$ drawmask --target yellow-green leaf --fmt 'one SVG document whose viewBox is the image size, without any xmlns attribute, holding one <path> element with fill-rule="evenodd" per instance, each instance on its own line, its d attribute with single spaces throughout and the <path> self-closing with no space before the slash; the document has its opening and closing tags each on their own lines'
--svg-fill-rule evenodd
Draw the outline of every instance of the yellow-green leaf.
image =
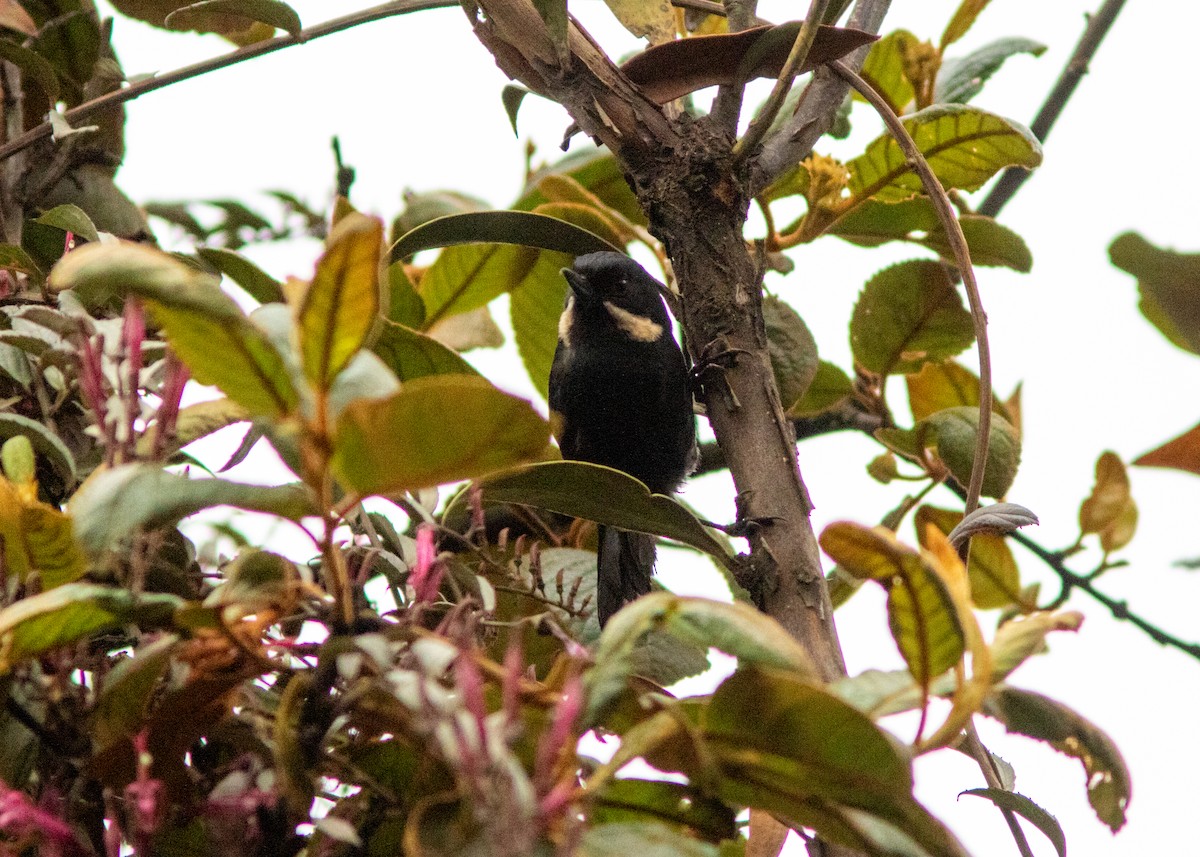
<svg viewBox="0 0 1200 857">
<path fill-rule="evenodd" d="M 902 47 L 904 43 L 917 43 L 917 37 L 909 31 L 901 29 L 890 33 L 872 45 L 859 73 L 889 104 L 897 114 L 902 114 L 915 95 L 914 89 L 904 72 L 904 63 L 902 57 Z M 856 93 L 855 97 L 861 100 L 861 96 Z"/>
<path fill-rule="evenodd" d="M 335 377 L 362 346 L 378 315 L 380 297 L 379 264 L 383 235 L 382 221 L 353 212 L 341 219 L 328 239 L 325 253 L 317 263 L 315 275 L 299 308 L 298 327 L 302 365 L 307 378 L 320 389 L 327 390 Z"/>
<path fill-rule="evenodd" d="M 982 609 L 1002 608 L 1022 601 L 1018 566 L 1004 537 L 980 532 L 972 537 L 967 571 L 970 583 L 972 600 L 976 606 Z M 949 534 L 962 519 L 962 513 L 923 505 L 918 509 L 914 518 L 914 523 L 920 542 L 925 546 L 926 525 L 931 523 L 944 534 Z"/>
<path fill-rule="evenodd" d="M 943 33 L 939 50 L 944 51 L 946 47 L 959 40 L 968 31 L 990 0 L 963 0 L 948 23 Z"/>
<path fill-rule="evenodd" d="M 338 422 L 334 446 L 333 467 L 342 483 L 360 494 L 387 494 L 476 477 L 511 465 L 540 458 L 549 443 L 549 426 L 526 401 L 503 392 L 481 377 L 466 375 L 439 375 L 414 379 L 389 398 L 355 401 L 345 408 Z"/>
<path fill-rule="evenodd" d="M 290 378 L 283 359 L 261 330 L 242 315 L 213 315 L 188 307 L 176 307 L 152 301 L 147 303 L 154 318 L 163 329 L 173 350 L 188 367 L 197 382 L 218 387 L 228 397 L 248 410 L 252 415 L 279 418 L 295 412 L 299 402 L 299 395 Z"/>
<path fill-rule="evenodd" d="M 903 123 L 944 188 L 975 191 L 1000 170 L 1014 166 L 1031 169 L 1042 163 L 1041 145 L 1028 129 L 1016 122 L 976 108 L 963 105 L 947 104 L 926 108 L 903 119 Z M 924 192 L 921 181 L 912 169 L 898 143 L 889 135 L 883 135 L 868 145 L 865 153 L 845 164 L 851 173 L 849 185 L 853 205 L 865 199 L 874 198 L 884 202 L 899 202 Z"/>
</svg>

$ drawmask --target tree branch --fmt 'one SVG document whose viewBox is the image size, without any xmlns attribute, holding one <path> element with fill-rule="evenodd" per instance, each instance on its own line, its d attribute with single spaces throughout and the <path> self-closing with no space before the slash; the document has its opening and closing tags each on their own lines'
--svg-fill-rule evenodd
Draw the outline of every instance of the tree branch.
<svg viewBox="0 0 1200 857">
<path fill-rule="evenodd" d="M 733 154 L 735 159 L 744 159 L 756 151 L 783 105 L 798 73 L 809 53 L 819 26 L 829 5 L 829 0 L 811 0 L 810 7 L 770 94 L 759 113 L 750 124 L 745 135 L 734 145 Z"/>
<path fill-rule="evenodd" d="M 1096 14 L 1089 16 L 1087 26 L 1071 57 L 1033 122 L 1030 129 L 1039 141 L 1044 141 L 1087 71 L 1090 62 L 1123 6 L 1126 0 L 1106 0 Z M 1020 168 L 1009 168 L 1002 175 L 979 206 L 977 213 L 995 218 L 1029 177 L 1030 172 Z"/>
<path fill-rule="evenodd" d="M 1065 599 L 1072 589 L 1082 590 L 1109 610 L 1116 619 L 1130 622 L 1158 644 L 1177 649 L 1200 661 L 1200 643 L 1188 642 L 1165 631 L 1129 609 L 1127 602 L 1115 599 L 1098 589 L 1090 577 L 1078 574 L 1067 568 L 1061 555 L 1045 548 L 1024 534 L 1013 532 L 1008 536 L 1039 558 L 1059 576 L 1063 587 L 1060 597 Z"/>
<path fill-rule="evenodd" d="M 760 154 L 755 160 L 751 182 L 751 194 L 755 195 L 781 174 L 807 156 L 815 143 L 831 126 L 837 111 L 849 91 L 849 85 L 825 66 L 814 72 L 813 78 L 804 91 L 797 111 L 784 127 L 765 141 Z M 891 0 L 858 0 L 846 25 L 872 33 L 878 33 Z M 848 68 L 858 71 L 870 47 L 863 46 L 841 60 Z"/>
<path fill-rule="evenodd" d="M 363 24 L 406 13 L 438 8 L 459 6 L 458 0 L 394 0 L 389 2 L 333 19 L 303 30 L 295 36 L 286 35 L 243 47 L 229 53 L 146 79 L 78 105 L 63 114 L 70 124 L 80 123 L 105 108 L 127 102 L 153 91 L 289 47 L 339 32 Z M 0 146 L 0 162 L 51 135 L 51 125 L 45 122 Z"/>
</svg>

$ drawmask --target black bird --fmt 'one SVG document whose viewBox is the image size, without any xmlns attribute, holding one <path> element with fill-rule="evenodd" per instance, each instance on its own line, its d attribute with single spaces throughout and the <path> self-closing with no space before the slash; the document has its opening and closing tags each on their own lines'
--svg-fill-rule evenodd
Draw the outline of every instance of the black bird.
<svg viewBox="0 0 1200 857">
<path fill-rule="evenodd" d="M 550 419 L 564 457 L 609 466 L 637 478 L 656 493 L 669 494 L 677 489 L 694 461 L 695 427 L 687 366 L 674 336 L 658 283 L 635 261 L 615 251 L 584 254 L 562 272 L 570 287 L 559 325 L 559 338 L 549 380 Z M 601 627 L 625 603 L 649 592 L 655 557 L 654 537 L 599 526 L 597 605 Z"/>
</svg>

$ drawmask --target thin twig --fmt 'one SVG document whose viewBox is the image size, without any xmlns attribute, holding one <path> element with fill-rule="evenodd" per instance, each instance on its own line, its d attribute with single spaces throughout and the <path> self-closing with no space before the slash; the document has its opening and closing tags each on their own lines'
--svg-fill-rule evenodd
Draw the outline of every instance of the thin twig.
<svg viewBox="0 0 1200 857">
<path fill-rule="evenodd" d="M 811 0 L 810 7 L 793 44 L 788 56 L 771 92 L 759 113 L 750 124 L 742 138 L 734 145 L 733 152 L 734 159 L 743 159 L 757 149 L 783 105 L 798 73 L 807 58 L 830 0 Z"/>
<path fill-rule="evenodd" d="M 955 262 L 962 276 L 974 325 L 980 372 L 977 434 L 971 473 L 964 504 L 964 514 L 969 514 L 978 507 L 983 484 L 990 434 L 992 402 L 991 367 L 986 320 L 966 241 L 949 198 L 928 163 L 896 114 L 885 99 L 842 61 L 835 61 L 829 66 L 874 107 L 903 151 L 910 167 L 917 173 L 934 208 L 954 256 Z M 970 550 L 968 541 L 963 550 Z"/>
<path fill-rule="evenodd" d="M 270 53 L 345 30 L 363 24 L 402 14 L 429 9 L 458 6 L 457 0 L 395 0 L 333 19 L 303 30 L 295 36 L 287 35 L 246 46 L 226 54 L 143 80 L 81 104 L 63 114 L 70 124 L 81 122 L 104 108 L 130 101 L 150 92 Z M 48 121 L 0 146 L 0 162 L 49 136 L 52 130 Z"/>
<path fill-rule="evenodd" d="M 779 131 L 775 132 L 764 142 L 761 152 L 753 166 L 751 196 L 755 195 L 785 171 L 791 168 L 809 154 L 815 142 L 831 127 L 837 111 L 847 95 L 848 85 L 830 70 L 823 67 L 815 72 L 812 80 L 801 95 L 800 105 Z M 858 0 L 846 25 L 870 33 L 878 33 L 890 5 L 890 0 Z M 843 58 L 842 62 L 851 68 L 859 69 L 871 46 L 864 45 Z"/>
<path fill-rule="evenodd" d="M 1087 73 L 1089 64 L 1122 8 L 1126 0 L 1106 0 L 1094 15 L 1088 16 L 1088 24 L 1070 59 L 1034 120 L 1030 129 L 1039 141 L 1044 141 L 1083 77 Z M 1005 171 L 978 208 L 978 214 L 995 217 L 1009 200 L 1013 197 L 1030 175 L 1029 171 L 1014 167 Z"/>
<path fill-rule="evenodd" d="M 1092 579 L 1087 576 L 1078 574 L 1067 568 L 1061 555 L 1045 548 L 1024 534 L 1013 532 L 1008 536 L 1039 558 L 1059 576 L 1064 588 L 1063 596 L 1073 589 L 1081 590 L 1106 607 L 1116 619 L 1130 622 L 1157 643 L 1180 651 L 1200 661 L 1200 643 L 1186 641 L 1167 632 L 1130 610 L 1126 601 L 1115 599 L 1096 588 Z"/>
<path fill-rule="evenodd" d="M 966 753 L 977 762 L 989 788 L 1007 791 L 1001 780 L 991 755 L 980 739 L 972 718 L 964 730 Z M 1006 807 L 998 807 L 1004 817 L 1022 857 L 1034 857 L 1032 850 L 1015 813 Z"/>
</svg>

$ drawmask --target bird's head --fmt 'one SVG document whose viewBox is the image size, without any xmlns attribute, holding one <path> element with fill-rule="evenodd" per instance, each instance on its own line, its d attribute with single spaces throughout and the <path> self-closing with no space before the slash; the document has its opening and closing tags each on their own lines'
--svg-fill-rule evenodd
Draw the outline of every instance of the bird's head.
<svg viewBox="0 0 1200 857">
<path fill-rule="evenodd" d="M 604 312 L 613 318 L 614 322 L 632 338 L 647 341 L 655 339 L 669 329 L 670 322 L 661 295 L 663 286 L 631 258 L 617 252 L 598 252 L 579 256 L 571 268 L 564 268 L 562 272 L 570 287 L 576 309 L 585 312 Z"/>
</svg>

